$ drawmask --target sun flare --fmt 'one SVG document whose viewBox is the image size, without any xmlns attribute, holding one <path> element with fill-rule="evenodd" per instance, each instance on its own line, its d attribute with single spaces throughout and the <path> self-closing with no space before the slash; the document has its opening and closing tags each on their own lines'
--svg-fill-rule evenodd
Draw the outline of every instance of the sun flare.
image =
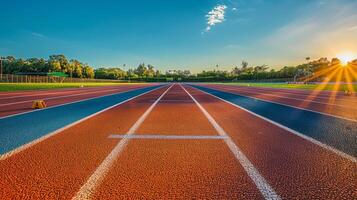
<svg viewBox="0 0 357 200">
<path fill-rule="evenodd" d="M 342 65 L 346 65 L 350 62 L 356 58 L 357 58 L 357 56 L 351 53 L 341 53 L 343 54 L 338 54 L 337 57 L 341 62 Z"/>
</svg>

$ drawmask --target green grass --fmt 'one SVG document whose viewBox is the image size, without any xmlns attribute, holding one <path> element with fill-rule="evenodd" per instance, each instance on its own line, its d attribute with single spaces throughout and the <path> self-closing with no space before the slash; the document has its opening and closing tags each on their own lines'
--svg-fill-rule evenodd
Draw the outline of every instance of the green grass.
<svg viewBox="0 0 357 200">
<path fill-rule="evenodd" d="M 277 88 L 296 89 L 315 90 L 323 90 L 334 91 L 332 90 L 344 91 L 349 87 L 346 85 L 341 84 L 341 85 L 328 84 L 324 85 L 314 84 L 294 84 L 276 83 L 218 83 L 221 84 L 230 85 L 247 86 L 262 87 Z M 353 84 L 351 85 L 354 89 L 354 91 L 357 91 L 357 84 Z"/>
<path fill-rule="evenodd" d="M 85 87 L 94 87 L 103 86 L 118 85 L 136 84 L 134 83 L 116 83 L 110 82 L 112 83 L 0 83 L 0 92 L 8 92 L 17 91 L 32 90 L 51 89 L 72 88 L 78 88 L 82 86 Z"/>
</svg>

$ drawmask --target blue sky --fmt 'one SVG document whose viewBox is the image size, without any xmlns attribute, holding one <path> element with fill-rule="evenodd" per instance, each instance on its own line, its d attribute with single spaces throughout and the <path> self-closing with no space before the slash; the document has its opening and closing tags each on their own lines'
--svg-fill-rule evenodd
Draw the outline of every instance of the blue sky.
<svg viewBox="0 0 357 200">
<path fill-rule="evenodd" d="M 135 67 L 141 62 L 150 63 L 162 70 L 171 69 L 189 69 L 194 72 L 211 69 L 217 64 L 223 69 L 228 70 L 246 60 L 253 65 L 267 64 L 276 68 L 303 62 L 305 57 L 309 56 L 313 58 L 330 57 L 346 52 L 357 53 L 357 0 L 175 0 L 147 0 L 111 1 L 107 0 L 97 1 L 53 1 L 37 0 L 31 1 L 9 0 L 2 0 L 0 16 L 0 55 L 13 55 L 17 57 L 47 57 L 51 54 L 64 54 L 70 58 L 76 58 L 93 66 L 98 67 L 120 66 L 124 64 Z"/>
</svg>

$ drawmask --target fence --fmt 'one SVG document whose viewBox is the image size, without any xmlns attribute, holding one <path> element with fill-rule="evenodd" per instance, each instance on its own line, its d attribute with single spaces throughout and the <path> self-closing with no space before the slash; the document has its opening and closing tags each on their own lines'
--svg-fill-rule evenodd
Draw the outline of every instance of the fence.
<svg viewBox="0 0 357 200">
<path fill-rule="evenodd" d="M 75 78 L 65 77 L 45 76 L 34 76 L 24 75 L 0 74 L 0 83 L 70 83 L 91 82 L 128 82 L 125 80 L 117 80 L 99 79 L 95 79 Z"/>
</svg>

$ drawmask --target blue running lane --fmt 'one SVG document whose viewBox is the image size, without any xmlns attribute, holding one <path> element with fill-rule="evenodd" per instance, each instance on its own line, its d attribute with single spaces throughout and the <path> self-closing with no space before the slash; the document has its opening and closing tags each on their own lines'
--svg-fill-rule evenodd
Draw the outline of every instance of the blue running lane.
<svg viewBox="0 0 357 200">
<path fill-rule="evenodd" d="M 43 110 L 12 116 L 6 118 L 0 119 L 0 155 L 4 154 L 21 146 L 59 129 L 63 127 L 104 109 L 129 99 L 136 96 L 155 89 L 163 85 L 157 85 L 119 93 L 115 94 L 82 101 L 64 105 L 62 106 L 54 107 Z"/>
<path fill-rule="evenodd" d="M 354 157 L 357 157 L 357 123 L 352 121 L 304 110 L 278 104 L 247 97 L 202 86 L 189 84 L 193 87 L 223 99 L 244 108 L 264 117 L 276 122 L 300 133 L 315 139 L 330 146 Z"/>
</svg>

